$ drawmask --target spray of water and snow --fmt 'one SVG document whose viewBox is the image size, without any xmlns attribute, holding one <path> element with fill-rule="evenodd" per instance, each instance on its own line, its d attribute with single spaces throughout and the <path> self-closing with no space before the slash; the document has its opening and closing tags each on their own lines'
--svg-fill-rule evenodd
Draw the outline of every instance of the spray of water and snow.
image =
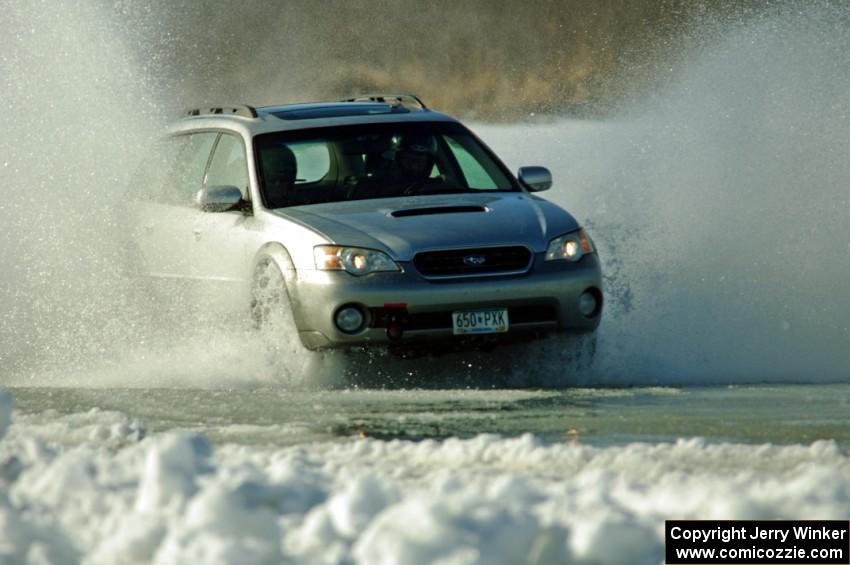
<svg viewBox="0 0 850 565">
<path fill-rule="evenodd" d="M 594 371 L 574 375 L 557 355 L 561 342 L 545 343 L 513 355 L 510 363 L 482 370 L 507 371 L 510 384 L 623 384 L 841 380 L 850 366 L 847 343 L 850 302 L 841 286 L 850 271 L 847 186 L 850 172 L 848 27 L 842 7 L 820 2 L 799 13 L 787 8 L 747 23 L 712 28 L 700 51 L 666 89 L 606 122 L 568 121 L 515 125 L 476 125 L 476 130 L 513 166 L 537 162 L 551 166 L 558 182 L 548 196 L 576 214 L 594 236 L 604 262 L 608 302 Z M 227 384 L 274 380 L 288 371 L 271 360 L 246 326 L 217 327 L 204 320 L 154 317 L 132 297 L 119 273 L 127 265 L 123 225 L 112 212 L 122 203 L 124 187 L 150 137 L 163 127 L 153 86 L 174 94 L 176 86 L 160 84 L 156 56 L 142 61 L 124 44 L 115 12 L 103 13 L 92 6 L 69 9 L 61 20 L 50 17 L 50 6 L 10 6 L 2 60 L 4 75 L 16 79 L 3 83 L 11 120 L 3 135 L 2 179 L 13 196 L 2 203 L 2 278 L 0 332 L 6 383 L 86 385 Z M 448 368 L 464 363 L 460 358 L 445 362 Z"/>
<path fill-rule="evenodd" d="M 168 562 L 641 563 L 660 563 L 663 518 L 842 518 L 850 512 L 850 459 L 830 440 L 803 446 L 751 446 L 700 441 L 603 447 L 494 436 L 417 442 L 365 439 L 274 448 L 229 444 L 214 447 L 200 434 L 175 432 L 146 434 L 144 424 L 120 412 L 13 414 L 11 396 L 0 392 L 0 560 L 11 562 Z M 579 377 L 565 372 L 557 355 L 558 341 L 536 345 L 509 364 L 514 373 L 534 372 L 548 385 L 591 381 L 618 384 L 839 380 L 846 376 L 850 361 L 846 348 L 850 303 L 843 287 L 850 270 L 847 185 L 850 180 L 850 61 L 846 6 L 818 2 L 718 31 L 691 65 L 653 99 L 603 123 L 565 121 L 503 126 L 479 125 L 475 129 L 513 165 L 538 163 L 551 165 L 559 185 L 549 194 L 586 223 L 604 258 L 608 301 L 595 368 Z M 116 272 L 121 228 L 108 212 L 119 200 L 137 153 L 161 123 L 148 85 L 155 61 L 142 64 L 124 47 L 118 26 L 90 5 L 65 6 L 59 19 L 52 4 L 3 6 L 9 33 L 0 35 L 0 67 L 9 121 L 0 137 L 0 176 L 9 196 L 0 205 L 0 363 L 0 385 L 206 385 L 274 379 L 280 372 L 248 331 L 180 324 L 166 327 L 140 314 Z M 450 358 L 443 370 L 460 366 Z"/>
<path fill-rule="evenodd" d="M 844 381 L 850 368 L 850 298 L 843 288 L 850 275 L 850 198 L 850 61 L 844 54 L 850 43 L 846 9 L 818 9 L 815 3 L 802 12 L 788 12 L 726 31 L 707 47 L 674 84 L 650 101 L 605 124 L 561 122 L 533 127 L 481 126 L 479 130 L 511 164 L 551 163 L 559 190 L 551 195 L 585 222 L 601 250 L 609 301 L 601 331 L 600 361 L 591 381 L 630 384 L 649 382 L 692 383 L 782 381 Z"/>
</svg>

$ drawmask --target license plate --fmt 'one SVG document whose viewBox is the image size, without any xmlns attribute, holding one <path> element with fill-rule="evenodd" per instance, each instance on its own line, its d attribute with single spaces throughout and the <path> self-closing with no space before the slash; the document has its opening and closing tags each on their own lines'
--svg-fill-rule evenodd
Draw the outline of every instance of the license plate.
<svg viewBox="0 0 850 565">
<path fill-rule="evenodd" d="M 509 323 L 507 309 L 486 309 L 488 310 L 466 311 L 453 312 L 453 333 L 456 335 L 477 334 L 498 333 L 503 333 L 508 331 Z"/>
</svg>

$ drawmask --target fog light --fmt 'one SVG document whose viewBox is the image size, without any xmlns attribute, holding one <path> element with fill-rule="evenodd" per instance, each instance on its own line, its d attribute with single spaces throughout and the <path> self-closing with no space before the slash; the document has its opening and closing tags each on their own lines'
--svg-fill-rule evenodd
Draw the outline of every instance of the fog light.
<svg viewBox="0 0 850 565">
<path fill-rule="evenodd" d="M 345 306 L 338 310 L 335 317 L 335 322 L 337 326 L 342 332 L 349 333 L 355 333 L 362 329 L 365 321 L 364 315 L 360 309 L 354 306 Z"/>
<path fill-rule="evenodd" d="M 579 312 L 586 317 L 592 317 L 596 312 L 598 307 L 598 303 L 597 299 L 591 291 L 586 291 L 579 297 Z"/>
</svg>

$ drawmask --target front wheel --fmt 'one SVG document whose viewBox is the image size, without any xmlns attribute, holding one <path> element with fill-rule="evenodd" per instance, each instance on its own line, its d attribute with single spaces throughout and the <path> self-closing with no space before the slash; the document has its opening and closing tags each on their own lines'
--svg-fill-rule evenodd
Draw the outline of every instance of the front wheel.
<svg viewBox="0 0 850 565">
<path fill-rule="evenodd" d="M 300 372 L 308 355 L 308 351 L 301 344 L 293 315 L 285 280 L 281 270 L 273 260 L 268 259 L 261 262 L 255 268 L 251 289 L 250 314 L 255 327 L 259 330 L 266 344 L 270 357 L 275 363 L 282 362 L 291 374 Z"/>
<path fill-rule="evenodd" d="M 270 330 L 280 333 L 292 333 L 297 339 L 297 330 L 294 321 L 284 278 L 280 269 L 274 261 L 266 260 L 259 263 L 255 269 L 251 290 L 251 298 L 250 311 L 255 327 L 262 330 Z"/>
<path fill-rule="evenodd" d="M 259 331 L 265 343 L 270 365 L 290 384 L 312 387 L 338 386 L 340 376 L 344 372 L 340 366 L 338 357 L 331 352 L 320 352 L 308 350 L 301 342 L 293 314 L 285 279 L 281 270 L 275 261 L 267 259 L 257 264 L 255 268 L 251 291 L 250 314 L 255 326 Z"/>
</svg>

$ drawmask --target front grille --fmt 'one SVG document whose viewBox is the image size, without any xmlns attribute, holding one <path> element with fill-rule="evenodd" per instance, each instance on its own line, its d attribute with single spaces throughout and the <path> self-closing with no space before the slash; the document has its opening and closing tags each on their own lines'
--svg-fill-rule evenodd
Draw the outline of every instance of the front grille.
<svg viewBox="0 0 850 565">
<path fill-rule="evenodd" d="M 502 247 L 470 248 L 466 249 L 431 251 L 418 253 L 413 260 L 413 264 L 422 275 L 428 277 L 449 277 L 487 275 L 521 272 L 526 271 L 530 266 L 532 255 L 530 250 L 523 246 L 506 246 Z"/>
</svg>

